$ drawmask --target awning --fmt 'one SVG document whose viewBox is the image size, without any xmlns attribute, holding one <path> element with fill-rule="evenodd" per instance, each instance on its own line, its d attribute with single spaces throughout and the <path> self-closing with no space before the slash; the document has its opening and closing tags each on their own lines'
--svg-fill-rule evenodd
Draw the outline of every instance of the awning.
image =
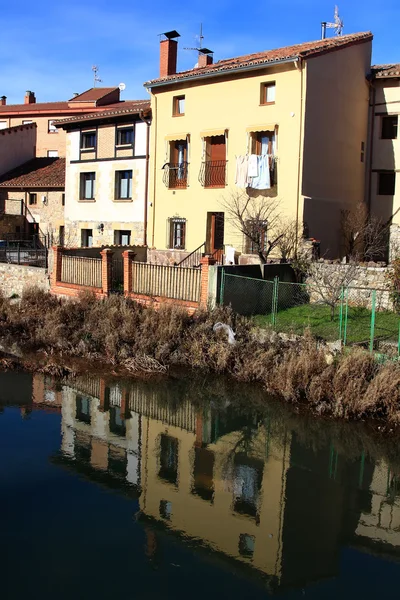
<svg viewBox="0 0 400 600">
<path fill-rule="evenodd" d="M 181 133 L 169 134 L 164 137 L 165 141 L 171 141 L 186 140 L 189 134 L 190 133 L 185 132 Z"/>
<path fill-rule="evenodd" d="M 264 131 L 274 131 L 277 126 L 277 124 L 265 123 L 263 124 L 250 126 L 246 128 L 247 133 L 248 132 L 255 132 L 253 133 Z"/>
<path fill-rule="evenodd" d="M 201 132 L 200 135 L 202 138 L 216 136 L 225 135 L 225 134 L 228 129 L 229 128 L 217 128 L 219 129 L 214 129 L 206 130 Z"/>
</svg>

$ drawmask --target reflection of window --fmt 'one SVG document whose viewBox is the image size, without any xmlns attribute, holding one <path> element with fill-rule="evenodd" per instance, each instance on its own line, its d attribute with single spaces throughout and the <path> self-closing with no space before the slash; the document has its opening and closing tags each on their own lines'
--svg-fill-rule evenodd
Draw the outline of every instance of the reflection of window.
<svg viewBox="0 0 400 600">
<path fill-rule="evenodd" d="M 160 464 L 159 477 L 170 483 L 175 484 L 177 483 L 178 467 L 178 440 L 167 435 L 163 434 L 160 437 Z"/>
<path fill-rule="evenodd" d="M 381 139 L 397 139 L 398 127 L 398 114 L 393 116 L 383 116 L 381 124 Z"/>
<path fill-rule="evenodd" d="M 126 434 L 126 421 L 121 416 L 121 410 L 119 406 L 112 406 L 109 410 L 110 418 L 110 422 L 109 426 L 111 432 L 117 435 L 124 437 Z"/>
<path fill-rule="evenodd" d="M 213 452 L 205 448 L 195 448 L 195 454 L 193 476 L 193 485 L 192 492 L 205 500 L 210 501 L 212 500 L 214 491 L 213 478 L 213 473 L 215 457 Z"/>
<path fill-rule="evenodd" d="M 122 448 L 114 446 L 110 446 L 108 456 L 108 471 L 112 474 L 118 477 L 125 478 L 127 471 L 127 452 Z"/>
<path fill-rule="evenodd" d="M 93 172 L 80 173 L 80 200 L 95 199 L 95 190 L 96 174 Z"/>
<path fill-rule="evenodd" d="M 396 172 L 379 172 L 378 175 L 378 195 L 395 195 L 395 184 Z"/>
<path fill-rule="evenodd" d="M 85 423 L 90 424 L 91 420 L 90 412 L 91 402 L 90 398 L 85 397 L 81 396 L 76 396 L 76 418 L 80 421 Z"/>
<path fill-rule="evenodd" d="M 265 105 L 266 104 L 271 104 L 275 103 L 276 87 L 276 86 L 275 82 L 267 82 L 269 83 L 265 83 L 261 84 L 261 99 L 260 103 Z"/>
<path fill-rule="evenodd" d="M 259 495 L 261 488 L 261 484 L 263 468 L 263 462 L 249 458 L 245 455 L 240 454 L 235 456 L 234 473 L 234 510 L 239 513 L 254 517 L 257 516 Z"/>
<path fill-rule="evenodd" d="M 159 509 L 160 517 L 166 520 L 171 520 L 172 510 L 172 503 L 166 500 L 161 500 L 160 503 Z"/>
<path fill-rule="evenodd" d="M 134 141 L 134 129 L 131 125 L 130 127 L 120 128 L 117 129 L 117 145 L 132 145 Z"/>
<path fill-rule="evenodd" d="M 267 249 L 267 221 L 250 221 L 250 220 L 246 222 L 246 229 L 248 233 L 245 237 L 245 254 L 258 254 L 259 251 L 265 252 Z"/>
<path fill-rule="evenodd" d="M 169 248 L 174 249 L 185 249 L 186 233 L 186 219 L 177 217 L 169 219 Z"/>
<path fill-rule="evenodd" d="M 94 149 L 96 146 L 96 134 L 95 130 L 90 132 L 82 132 L 81 135 L 81 149 Z"/>
<path fill-rule="evenodd" d="M 185 114 L 185 97 L 186 96 L 183 95 L 179 96 L 175 96 L 173 99 L 173 116 L 181 116 Z"/>
<path fill-rule="evenodd" d="M 240 534 L 239 541 L 239 551 L 240 555 L 246 557 L 250 558 L 254 555 L 255 540 L 255 536 L 250 535 L 246 534 Z"/>
<path fill-rule="evenodd" d="M 115 199 L 132 199 L 132 170 L 124 170 L 122 171 L 116 171 L 115 176 Z"/>
<path fill-rule="evenodd" d="M 74 450 L 75 458 L 78 461 L 85 462 L 89 462 L 91 458 L 91 440 L 89 436 L 85 433 L 77 431 L 75 438 Z"/>
</svg>

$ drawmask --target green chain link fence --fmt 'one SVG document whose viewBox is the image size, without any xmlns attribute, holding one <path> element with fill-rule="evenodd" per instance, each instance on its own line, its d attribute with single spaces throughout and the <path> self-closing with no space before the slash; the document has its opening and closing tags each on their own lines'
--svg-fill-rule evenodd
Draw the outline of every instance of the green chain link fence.
<svg viewBox="0 0 400 600">
<path fill-rule="evenodd" d="M 400 355 L 400 317 L 392 309 L 389 290 L 355 287 L 348 287 L 337 290 L 320 288 L 310 284 L 283 282 L 276 278 L 272 281 L 257 279 L 230 274 L 223 271 L 220 292 L 220 304 L 230 305 L 236 313 L 254 318 L 255 324 L 261 327 L 271 327 L 280 332 L 301 335 L 306 327 L 315 335 L 327 341 L 341 340 L 344 345 L 359 345 L 389 355 Z"/>
</svg>

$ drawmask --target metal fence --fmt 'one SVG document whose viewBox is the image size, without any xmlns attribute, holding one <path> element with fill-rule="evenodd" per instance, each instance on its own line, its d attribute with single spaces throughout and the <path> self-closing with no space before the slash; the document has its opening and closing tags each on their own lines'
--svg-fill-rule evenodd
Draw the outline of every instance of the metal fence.
<svg viewBox="0 0 400 600">
<path fill-rule="evenodd" d="M 88 258 L 72 256 L 62 255 L 61 282 L 97 288 L 102 288 L 102 259 L 94 258 Z"/>
<path fill-rule="evenodd" d="M 48 264 L 48 251 L 45 247 L 44 249 L 24 247 L 23 245 L 18 244 L 14 246 L 4 247 L 0 247 L 0 262 L 5 263 L 36 267 L 47 268 Z"/>
<path fill-rule="evenodd" d="M 256 324 L 262 327 L 271 327 L 280 332 L 301 335 L 307 327 L 316 336 L 329 341 L 341 340 L 344 345 L 356 344 L 388 354 L 400 355 L 400 316 L 393 309 L 389 291 L 385 289 L 361 288 L 363 287 L 324 288 L 312 284 L 283 282 L 276 278 L 272 281 L 244 277 L 223 272 L 220 291 L 220 304 L 232 306 L 233 310 L 240 314 L 253 317 Z"/>
<path fill-rule="evenodd" d="M 165 266 L 146 263 L 132 262 L 131 266 L 132 270 L 132 292 L 153 297 L 162 297 L 195 302 L 200 302 L 201 278 L 201 272 L 199 269 L 173 266 Z"/>
</svg>

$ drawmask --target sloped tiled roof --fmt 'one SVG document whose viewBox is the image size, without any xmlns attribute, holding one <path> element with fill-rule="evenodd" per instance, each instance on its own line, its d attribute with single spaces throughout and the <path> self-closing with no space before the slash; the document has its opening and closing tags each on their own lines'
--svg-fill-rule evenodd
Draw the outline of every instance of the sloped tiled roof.
<svg viewBox="0 0 400 600">
<path fill-rule="evenodd" d="M 400 77 L 400 63 L 395 64 L 375 65 L 371 67 L 372 75 L 376 78 L 381 78 Z"/>
<path fill-rule="evenodd" d="M 370 41 L 373 39 L 371 32 L 364 32 L 343 36 L 339 36 L 295 45 L 227 59 L 221 60 L 211 65 L 200 67 L 161 78 L 148 81 L 144 85 L 150 87 L 154 85 L 184 80 L 209 75 L 219 75 L 236 69 L 259 66 L 262 67 L 271 63 L 279 61 L 302 58 L 305 59 L 359 43 Z"/>
<path fill-rule="evenodd" d="M 127 101 L 123 103 L 122 102 L 115 105 L 108 105 L 106 110 L 99 112 L 79 115 L 63 119 L 56 121 L 55 125 L 59 127 L 69 124 L 79 123 L 93 120 L 106 119 L 110 117 L 126 114 L 136 114 L 142 111 L 146 112 L 150 110 L 150 100 L 137 100 L 135 101 Z"/>
<path fill-rule="evenodd" d="M 0 177 L 0 187 L 21 188 L 59 188 L 63 189 L 65 186 L 65 158 L 45 158 L 34 158 L 5 174 Z"/>
<path fill-rule="evenodd" d="M 56 110 L 61 111 L 68 110 L 68 101 L 61 101 L 59 102 L 46 102 L 42 103 L 22 104 L 18 104 L 0 105 L 0 113 L 6 113 L 18 111 L 19 112 L 28 112 L 51 111 Z"/>
<path fill-rule="evenodd" d="M 114 87 L 110 87 L 108 88 L 92 88 L 78 95 L 71 98 L 68 102 L 95 102 L 113 92 L 119 89 Z"/>
</svg>

